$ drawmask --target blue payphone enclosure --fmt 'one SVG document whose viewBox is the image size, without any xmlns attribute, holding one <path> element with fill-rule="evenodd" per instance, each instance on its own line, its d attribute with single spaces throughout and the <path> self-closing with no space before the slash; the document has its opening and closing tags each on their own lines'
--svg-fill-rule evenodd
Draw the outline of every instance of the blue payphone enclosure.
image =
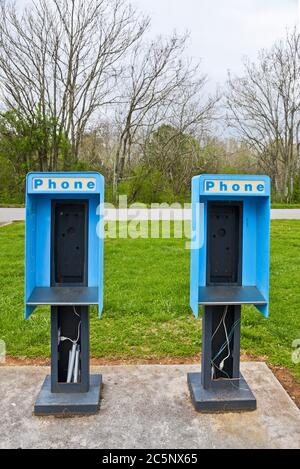
<svg viewBox="0 0 300 469">
<path fill-rule="evenodd" d="M 70 172 L 68 173 L 28 173 L 26 184 L 26 235 L 25 258 L 25 316 L 27 320 L 38 305 L 97 305 L 100 317 L 103 309 L 103 262 L 104 240 L 104 177 L 98 173 L 88 172 L 82 173 Z M 88 287 L 72 287 L 68 289 L 64 287 L 51 288 L 51 209 L 53 200 L 84 200 L 88 202 Z"/>
<path fill-rule="evenodd" d="M 192 178 L 192 222 L 191 247 L 190 305 L 196 318 L 199 314 L 199 305 L 254 304 L 264 316 L 268 318 L 269 306 L 269 275 L 270 253 L 270 180 L 268 176 L 238 175 L 202 175 Z M 243 217 L 242 224 L 243 228 L 242 249 L 242 285 L 234 287 L 215 287 L 207 286 L 206 279 L 207 233 L 207 206 L 209 201 L 231 201 L 243 203 Z"/>
</svg>

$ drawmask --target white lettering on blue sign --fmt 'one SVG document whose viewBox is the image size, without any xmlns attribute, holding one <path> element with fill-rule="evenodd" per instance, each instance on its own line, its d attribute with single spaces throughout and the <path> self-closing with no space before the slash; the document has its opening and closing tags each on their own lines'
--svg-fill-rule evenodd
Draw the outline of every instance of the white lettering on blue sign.
<svg viewBox="0 0 300 469">
<path fill-rule="evenodd" d="M 212 180 L 205 180 L 204 185 L 204 192 L 212 194 L 252 194 L 263 195 L 266 191 L 266 184 L 264 180 L 220 180 L 214 179 Z"/>
<path fill-rule="evenodd" d="M 67 178 L 59 177 L 41 177 L 37 178 L 33 178 L 32 187 L 33 191 L 38 192 L 91 192 L 96 191 L 97 183 L 95 178 L 89 178 L 77 177 L 79 178 L 71 177 L 65 177 Z"/>
</svg>

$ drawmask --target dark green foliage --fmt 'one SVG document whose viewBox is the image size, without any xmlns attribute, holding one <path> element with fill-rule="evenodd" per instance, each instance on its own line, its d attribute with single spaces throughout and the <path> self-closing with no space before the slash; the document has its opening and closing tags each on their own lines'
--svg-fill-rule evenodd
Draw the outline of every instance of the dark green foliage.
<svg viewBox="0 0 300 469">
<path fill-rule="evenodd" d="M 32 118 L 27 118 L 21 113 L 16 110 L 11 110 L 0 115 L 0 202 L 17 203 L 22 203 L 24 199 L 25 183 L 26 174 L 31 171 L 52 171 L 64 168 L 69 158 L 70 146 L 67 140 L 63 135 L 59 135 L 56 123 L 49 117 L 43 117 L 38 109 Z"/>
</svg>

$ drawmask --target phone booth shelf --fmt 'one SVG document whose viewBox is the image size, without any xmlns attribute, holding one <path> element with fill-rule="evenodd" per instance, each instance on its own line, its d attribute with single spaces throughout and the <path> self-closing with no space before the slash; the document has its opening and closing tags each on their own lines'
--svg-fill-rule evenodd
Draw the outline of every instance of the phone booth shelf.
<svg viewBox="0 0 300 469">
<path fill-rule="evenodd" d="M 36 415 L 94 414 L 99 410 L 102 375 L 89 375 L 89 305 L 96 305 L 101 316 L 103 305 L 103 243 L 104 177 L 97 173 L 71 173 L 31 173 L 27 175 L 26 190 L 25 300 L 25 318 L 29 319 L 35 308 L 40 305 L 47 305 L 51 307 L 51 376 L 47 376 L 36 401 L 34 411 Z"/>
<path fill-rule="evenodd" d="M 247 410 L 256 410 L 256 400 L 240 371 L 240 330 L 242 305 L 254 305 L 264 316 L 268 318 L 269 298 L 270 229 L 270 180 L 268 176 L 238 175 L 202 175 L 192 178 L 192 228 L 190 294 L 190 305 L 197 319 L 199 315 L 199 306 L 203 307 L 202 344 L 202 362 L 201 373 L 189 373 L 188 384 L 195 409 L 201 412 Z"/>
</svg>

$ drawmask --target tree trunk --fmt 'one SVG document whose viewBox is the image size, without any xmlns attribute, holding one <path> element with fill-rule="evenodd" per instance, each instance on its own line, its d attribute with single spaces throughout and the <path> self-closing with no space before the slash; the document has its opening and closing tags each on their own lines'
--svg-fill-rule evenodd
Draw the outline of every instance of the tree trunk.
<svg viewBox="0 0 300 469">
<path fill-rule="evenodd" d="M 121 140 L 118 146 L 115 157 L 114 169 L 113 182 L 113 202 L 116 203 L 117 201 L 118 190 L 118 186 L 120 178 L 120 156 L 122 145 L 122 140 Z"/>
</svg>

